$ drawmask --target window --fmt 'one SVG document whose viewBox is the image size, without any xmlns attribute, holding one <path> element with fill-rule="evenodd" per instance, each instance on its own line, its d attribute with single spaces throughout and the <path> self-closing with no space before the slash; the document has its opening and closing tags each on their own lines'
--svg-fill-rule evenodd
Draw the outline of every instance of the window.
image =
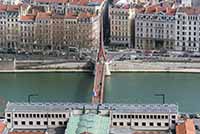
<svg viewBox="0 0 200 134">
<path fill-rule="evenodd" d="M 165 119 L 168 119 L 168 117 L 169 116 L 165 115 Z"/>
<path fill-rule="evenodd" d="M 132 115 L 132 119 L 134 119 L 134 115 Z"/>
<path fill-rule="evenodd" d="M 149 123 L 150 126 L 154 126 L 154 123 L 152 122 Z"/>
<path fill-rule="evenodd" d="M 122 122 L 120 122 L 120 126 L 123 126 L 125 124 Z"/>
<path fill-rule="evenodd" d="M 37 118 L 41 117 L 39 115 L 39 114 L 37 114 Z"/>
<path fill-rule="evenodd" d="M 48 125 L 48 122 L 46 121 L 44 121 L 44 125 Z"/>
<path fill-rule="evenodd" d="M 29 125 L 33 125 L 33 121 L 29 121 Z"/>
<path fill-rule="evenodd" d="M 17 117 L 17 114 L 14 114 L 15 117 Z"/>
<path fill-rule="evenodd" d="M 129 120 L 131 117 L 131 115 L 128 115 Z"/>
<path fill-rule="evenodd" d="M 135 115 L 135 118 L 138 119 L 138 115 Z"/>
<path fill-rule="evenodd" d="M 16 121 L 14 121 L 14 125 L 18 125 L 18 122 Z"/>
<path fill-rule="evenodd" d="M 135 122 L 134 125 L 137 126 L 138 126 L 138 122 Z"/>
<path fill-rule="evenodd" d="M 127 126 L 131 126 L 131 123 L 129 122 L 127 122 Z"/>
<path fill-rule="evenodd" d="M 114 114 L 113 116 L 114 120 L 116 116 Z"/>
<path fill-rule="evenodd" d="M 7 119 L 7 122 L 11 122 L 11 120 L 9 119 Z"/>
<path fill-rule="evenodd" d="M 65 116 L 67 115 L 63 114 L 63 118 L 67 117 Z"/>
<path fill-rule="evenodd" d="M 113 126 L 117 126 L 117 122 L 113 122 Z"/>
<path fill-rule="evenodd" d="M 25 125 L 25 121 L 22 121 L 21 124 L 24 125 Z"/>
<path fill-rule="evenodd" d="M 169 123 L 165 123 L 166 128 L 168 125 L 169 127 Z"/>
<path fill-rule="evenodd" d="M 10 117 L 12 115 L 8 114 L 7 113 L 7 117 Z"/>
<path fill-rule="evenodd" d="M 124 115 L 125 120 L 127 117 L 127 115 Z"/>
<path fill-rule="evenodd" d="M 146 126 L 146 122 L 142 122 L 142 126 Z"/>
<path fill-rule="evenodd" d="M 150 115 L 150 119 L 153 119 L 153 115 Z"/>
<path fill-rule="evenodd" d="M 161 118 L 164 119 L 164 115 L 162 115 Z"/>
<path fill-rule="evenodd" d="M 40 121 L 37 121 L 36 124 L 39 125 L 40 125 Z"/>
<path fill-rule="evenodd" d="M 63 125 L 63 122 L 61 121 L 59 121 L 59 125 Z"/>
<path fill-rule="evenodd" d="M 154 115 L 154 119 L 157 119 L 157 117 L 158 116 Z"/>
<path fill-rule="evenodd" d="M 147 115 L 147 119 L 149 119 L 149 115 Z"/>
<path fill-rule="evenodd" d="M 55 125 L 55 121 L 51 121 L 51 125 Z"/>
<path fill-rule="evenodd" d="M 123 119 L 123 115 L 121 115 L 121 119 Z"/>
<path fill-rule="evenodd" d="M 172 120 L 172 124 L 175 124 L 175 120 Z"/>
<path fill-rule="evenodd" d="M 175 115 L 174 116 L 173 114 L 172 119 L 175 119 Z"/>
<path fill-rule="evenodd" d="M 143 116 L 139 115 L 139 119 L 143 118 L 141 117 Z"/>
<path fill-rule="evenodd" d="M 160 119 L 160 115 L 158 115 L 158 119 Z"/>
<path fill-rule="evenodd" d="M 143 119 L 145 119 L 145 115 L 143 115 Z"/>
<path fill-rule="evenodd" d="M 157 126 L 161 126 L 161 123 L 159 122 L 158 121 Z"/>
</svg>

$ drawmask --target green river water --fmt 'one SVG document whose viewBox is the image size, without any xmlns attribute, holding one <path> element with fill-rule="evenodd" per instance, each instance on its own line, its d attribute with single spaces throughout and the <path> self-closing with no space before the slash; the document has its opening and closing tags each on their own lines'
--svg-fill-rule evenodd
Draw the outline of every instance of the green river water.
<svg viewBox="0 0 200 134">
<path fill-rule="evenodd" d="M 154 95 L 164 93 L 166 96 L 166 103 L 178 103 L 180 112 L 200 112 L 200 74 L 190 73 L 113 73 L 111 77 L 107 77 L 105 83 L 105 102 L 108 103 L 162 103 L 162 98 Z M 51 101 L 64 102 L 68 101 L 73 102 L 90 102 L 92 94 L 93 82 L 94 76 L 89 73 L 0 73 L 0 101 L 4 99 L 8 101 L 27 101 L 27 96 L 30 94 L 38 94 L 38 97 L 32 97 L 31 100 L 35 102 L 37 101 L 42 102 Z"/>
</svg>

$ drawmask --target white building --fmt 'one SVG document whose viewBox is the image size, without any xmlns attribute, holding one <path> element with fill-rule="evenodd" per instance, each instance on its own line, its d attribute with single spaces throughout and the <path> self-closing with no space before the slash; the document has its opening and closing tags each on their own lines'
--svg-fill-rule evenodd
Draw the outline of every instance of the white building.
<svg viewBox="0 0 200 134">
<path fill-rule="evenodd" d="M 174 49 L 175 41 L 175 10 L 168 7 L 162 7 L 155 5 L 157 6 L 152 6 L 141 10 L 136 14 L 135 21 L 135 48 L 140 49 L 148 49 L 146 50 L 156 49 L 160 50 L 161 49 L 172 50 Z"/>
<path fill-rule="evenodd" d="M 9 102 L 5 110 L 5 117 L 7 121 L 7 127 L 14 129 L 21 129 L 19 130 L 27 129 L 31 130 L 38 129 L 42 130 L 43 129 L 54 128 L 66 126 L 69 118 L 74 115 L 80 115 L 84 112 L 85 113 L 91 112 L 98 113 L 103 116 L 109 116 L 111 120 L 111 128 L 130 128 L 133 130 L 164 130 L 175 129 L 175 124 L 177 119 L 178 113 L 178 109 L 177 105 L 171 104 L 163 104 L 165 105 L 157 104 L 149 104 L 145 105 L 141 104 L 104 104 L 98 105 L 82 103 L 11 103 Z"/>
<path fill-rule="evenodd" d="M 181 4 L 181 6 L 188 7 L 192 7 L 190 6 L 195 7 L 199 7 L 200 5 L 200 1 L 198 0 L 176 0 L 177 4 Z"/>
<path fill-rule="evenodd" d="M 175 27 L 176 33 L 175 35 L 176 39 L 176 46 L 175 50 L 183 51 L 200 52 L 200 15 L 200 9 L 196 8 L 182 7 L 183 8 L 178 8 L 176 14 L 176 29 Z"/>
</svg>

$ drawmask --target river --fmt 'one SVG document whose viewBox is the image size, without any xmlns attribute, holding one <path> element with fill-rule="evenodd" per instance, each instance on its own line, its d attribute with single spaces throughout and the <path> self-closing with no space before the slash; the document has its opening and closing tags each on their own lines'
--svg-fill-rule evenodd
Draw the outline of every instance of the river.
<svg viewBox="0 0 200 134">
<path fill-rule="evenodd" d="M 162 103 L 162 97 L 156 96 L 154 94 L 165 94 L 166 98 L 166 103 L 178 103 L 180 112 L 200 112 L 200 107 L 198 103 L 200 102 L 200 74 L 190 73 L 113 73 L 111 77 L 106 77 L 105 88 L 105 102 L 108 103 Z M 51 101 L 64 102 L 68 101 L 73 102 L 90 102 L 92 93 L 93 83 L 93 75 L 89 73 L 0 73 L 0 101 L 4 100 L 11 101 L 27 101 L 28 95 L 31 94 L 38 94 L 38 96 L 32 97 L 31 100 L 35 102 L 38 101 L 42 102 Z"/>
</svg>

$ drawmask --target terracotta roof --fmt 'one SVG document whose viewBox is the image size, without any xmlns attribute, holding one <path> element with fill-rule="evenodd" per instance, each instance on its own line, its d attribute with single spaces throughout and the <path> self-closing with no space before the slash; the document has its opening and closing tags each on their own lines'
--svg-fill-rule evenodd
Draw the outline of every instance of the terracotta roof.
<svg viewBox="0 0 200 134">
<path fill-rule="evenodd" d="M 2 122 L 0 122 L 0 134 L 3 132 L 6 127 L 6 124 Z"/>
<path fill-rule="evenodd" d="M 45 132 L 9 132 L 9 134 L 45 134 Z"/>
<path fill-rule="evenodd" d="M 180 7 L 179 9 L 178 7 L 178 12 L 183 12 L 187 14 L 188 15 L 196 15 L 200 14 L 200 8 L 188 7 Z"/>
<path fill-rule="evenodd" d="M 68 0 L 33 0 L 33 2 L 37 2 L 46 3 L 68 3 Z"/>
<path fill-rule="evenodd" d="M 20 7 L 20 5 L 7 5 L 7 11 L 18 11 Z"/>
<path fill-rule="evenodd" d="M 78 16 L 78 18 L 89 18 L 93 16 L 95 16 L 89 13 L 80 13 Z"/>
<path fill-rule="evenodd" d="M 28 15 L 24 16 L 21 16 L 20 19 L 22 21 L 32 21 L 36 18 L 35 17 L 34 15 Z"/>
<path fill-rule="evenodd" d="M 1 13 L 3 11 L 18 11 L 20 6 L 21 5 L 4 5 L 0 4 L 0 9 Z"/>
<path fill-rule="evenodd" d="M 77 15 L 72 12 L 69 12 L 65 15 L 65 19 L 76 19 L 77 17 Z"/>
<path fill-rule="evenodd" d="M 101 3 L 104 1 L 102 0 L 33 0 L 33 2 L 49 3 L 64 3 L 64 4 L 68 3 L 76 5 L 86 5 L 90 2 Z"/>
<path fill-rule="evenodd" d="M 0 11 L 3 12 L 1 11 L 6 11 L 7 10 L 7 6 L 5 5 L 0 5 Z"/>
<path fill-rule="evenodd" d="M 167 14 L 168 15 L 175 15 L 176 11 L 176 9 L 172 9 L 171 7 L 166 6 L 162 7 L 159 5 L 152 5 L 154 6 L 150 6 L 145 8 L 141 8 L 137 10 L 139 14 L 140 13 L 152 14 L 162 12 Z"/>
<path fill-rule="evenodd" d="M 176 126 L 176 134 L 195 134 L 195 132 L 194 121 L 192 119 L 188 119 L 183 123 L 181 124 Z"/>
<path fill-rule="evenodd" d="M 37 19 L 50 19 L 51 15 L 51 13 L 43 12 L 38 12 L 36 18 Z"/>
</svg>

